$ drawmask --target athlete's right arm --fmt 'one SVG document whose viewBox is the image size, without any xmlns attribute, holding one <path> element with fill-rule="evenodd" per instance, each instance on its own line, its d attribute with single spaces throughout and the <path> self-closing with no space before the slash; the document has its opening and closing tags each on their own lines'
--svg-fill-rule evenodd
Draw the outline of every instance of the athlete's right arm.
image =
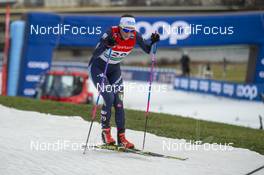
<svg viewBox="0 0 264 175">
<path fill-rule="evenodd" d="M 110 29 L 109 31 L 105 32 L 96 46 L 94 50 L 91 58 L 89 62 L 89 65 L 91 65 L 93 61 L 94 60 L 98 58 L 102 53 L 103 55 L 103 52 L 114 45 L 115 45 L 115 41 L 113 41 L 112 33 Z"/>
</svg>

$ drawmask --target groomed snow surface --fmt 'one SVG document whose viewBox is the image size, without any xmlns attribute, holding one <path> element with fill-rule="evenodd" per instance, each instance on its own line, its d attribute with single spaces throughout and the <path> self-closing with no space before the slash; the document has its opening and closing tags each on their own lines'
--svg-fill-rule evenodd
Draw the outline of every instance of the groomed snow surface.
<svg viewBox="0 0 264 175">
<path fill-rule="evenodd" d="M 184 175 L 206 175 L 204 174 L 234 175 L 245 174 L 263 165 L 264 165 L 264 156 L 252 151 L 245 149 L 235 148 L 228 146 L 211 145 L 203 146 L 191 147 L 185 140 L 171 139 L 156 136 L 152 134 L 147 134 L 147 137 L 145 150 L 147 150 L 159 153 L 190 158 L 184 161 L 150 157 L 125 153 L 118 153 L 109 151 L 97 150 L 88 150 L 84 156 L 83 151 L 79 148 L 86 139 L 88 129 L 90 123 L 85 121 L 79 117 L 65 117 L 18 110 L 0 106 L 0 174 L 3 175 L 34 175 L 59 175 L 63 174 L 68 175 L 99 175 L 103 174 L 114 175 L 120 174 L 133 175 L 162 175 L 160 174 L 173 175 L 177 174 Z M 127 137 L 139 147 L 141 146 L 142 142 L 143 133 L 131 130 L 127 130 Z M 91 143 L 96 143 L 100 142 L 100 127 L 98 123 L 94 123 L 91 138 Z M 254 174 L 264 174 L 264 169 Z M 112 135 L 116 134 L 114 127 Z"/>
</svg>

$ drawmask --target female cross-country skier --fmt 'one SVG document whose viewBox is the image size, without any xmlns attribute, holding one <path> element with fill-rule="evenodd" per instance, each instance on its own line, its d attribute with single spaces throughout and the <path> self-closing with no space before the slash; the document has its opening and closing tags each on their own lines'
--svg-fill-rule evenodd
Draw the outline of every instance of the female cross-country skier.
<svg viewBox="0 0 264 175">
<path fill-rule="evenodd" d="M 111 116 L 111 109 L 114 105 L 115 113 L 115 120 L 117 128 L 117 144 L 125 147 L 126 148 L 134 148 L 134 144 L 127 140 L 125 136 L 125 116 L 123 102 L 123 82 L 121 74 L 120 63 L 133 49 L 137 43 L 145 52 L 149 54 L 151 49 L 151 45 L 160 40 L 159 34 L 155 33 L 152 33 L 151 38 L 151 43 L 149 44 L 142 38 L 141 34 L 136 31 L 135 27 L 136 23 L 135 18 L 131 15 L 123 15 L 120 20 L 119 26 L 112 26 L 109 31 L 103 34 L 93 53 L 92 57 L 89 63 L 90 76 L 91 76 L 93 82 L 99 91 L 98 87 L 109 87 L 109 85 L 114 88 L 110 90 L 107 88 L 100 91 L 104 101 L 101 112 L 102 135 L 102 139 L 105 144 L 112 145 L 116 143 L 111 134 L 110 120 Z M 104 82 L 104 86 L 100 86 L 104 72 L 111 47 L 112 49 L 111 55 Z"/>
</svg>

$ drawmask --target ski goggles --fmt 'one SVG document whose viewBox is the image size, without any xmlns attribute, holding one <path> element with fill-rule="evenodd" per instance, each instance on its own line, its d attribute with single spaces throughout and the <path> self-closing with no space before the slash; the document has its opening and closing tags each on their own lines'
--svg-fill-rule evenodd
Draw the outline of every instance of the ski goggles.
<svg viewBox="0 0 264 175">
<path fill-rule="evenodd" d="M 123 32 L 127 33 L 131 33 L 135 31 L 136 30 L 132 29 L 122 28 Z"/>
</svg>

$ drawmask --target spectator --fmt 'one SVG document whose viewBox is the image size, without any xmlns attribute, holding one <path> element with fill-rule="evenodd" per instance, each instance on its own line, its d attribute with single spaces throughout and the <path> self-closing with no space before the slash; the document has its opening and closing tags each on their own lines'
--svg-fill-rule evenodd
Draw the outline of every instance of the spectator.
<svg viewBox="0 0 264 175">
<path fill-rule="evenodd" d="M 208 62 L 204 68 L 203 73 L 203 77 L 206 78 L 212 78 L 213 76 L 213 72 L 212 72 L 210 63 Z"/>
<path fill-rule="evenodd" d="M 190 59 L 187 52 L 185 51 L 184 51 L 181 59 L 180 60 L 182 72 L 182 76 L 188 76 L 189 78 L 190 74 Z"/>
</svg>

